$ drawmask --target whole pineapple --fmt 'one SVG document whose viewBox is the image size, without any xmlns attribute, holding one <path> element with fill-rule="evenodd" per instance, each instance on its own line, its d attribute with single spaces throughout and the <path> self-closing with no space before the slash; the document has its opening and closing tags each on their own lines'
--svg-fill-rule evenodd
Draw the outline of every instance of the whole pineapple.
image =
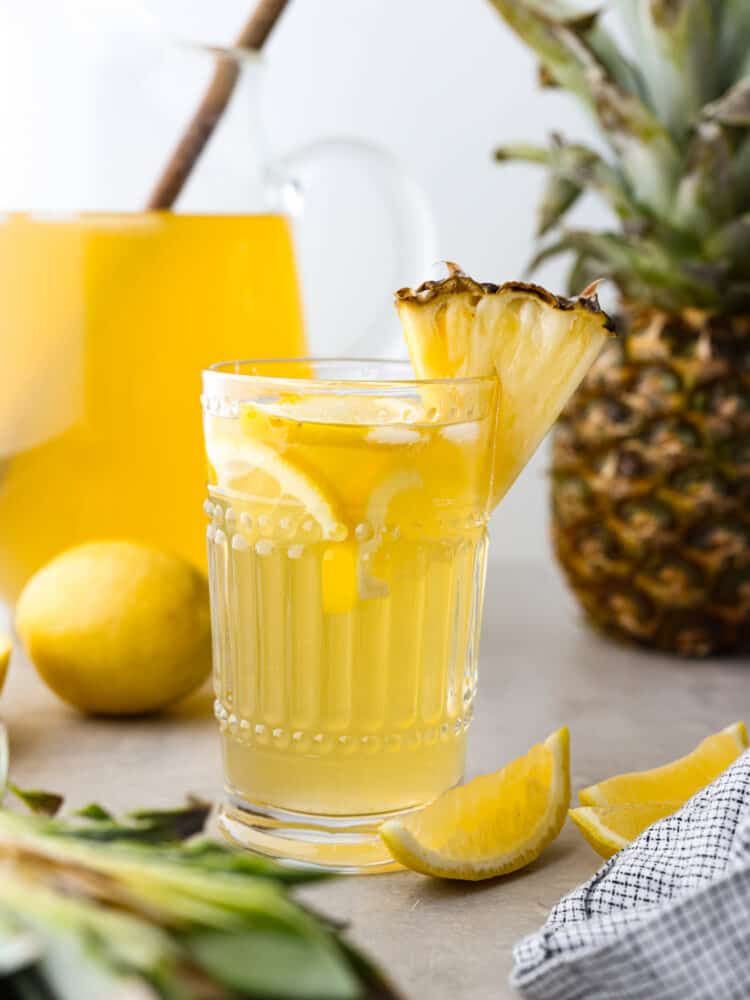
<svg viewBox="0 0 750 1000">
<path fill-rule="evenodd" d="M 609 149 L 605 155 L 555 136 L 547 147 L 516 144 L 497 151 L 500 160 L 519 159 L 546 165 L 550 177 L 541 206 L 540 235 L 546 237 L 536 261 L 572 250 L 571 288 L 581 288 L 596 277 L 609 277 L 621 292 L 620 337 L 602 355 L 558 423 L 553 446 L 552 530 L 555 549 L 568 579 L 591 619 L 607 630 L 659 648 L 693 656 L 750 649 L 750 0 L 618 0 L 599 12 L 576 12 L 556 0 L 491 0 L 504 19 L 539 56 L 542 82 L 568 89 L 589 108 Z M 561 228 L 562 217 L 586 189 L 606 198 L 618 223 L 608 232 Z M 615 41 L 628 33 L 630 57 Z"/>
</svg>

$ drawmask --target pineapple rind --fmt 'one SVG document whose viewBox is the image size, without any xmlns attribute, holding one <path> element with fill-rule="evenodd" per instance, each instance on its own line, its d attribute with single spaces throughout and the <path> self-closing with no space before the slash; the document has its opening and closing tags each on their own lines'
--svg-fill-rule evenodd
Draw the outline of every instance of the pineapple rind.
<svg viewBox="0 0 750 1000">
<path fill-rule="evenodd" d="M 552 498 L 552 533 L 555 550 L 567 577 L 592 622 L 604 630 L 640 643 L 692 657 L 750 650 L 750 317 L 718 318 L 692 311 L 682 315 L 641 309 L 630 309 L 628 328 L 613 350 L 603 352 L 559 420 L 553 439 Z"/>
<path fill-rule="evenodd" d="M 402 302 L 423 305 L 444 297 L 453 296 L 463 293 L 482 296 L 489 295 L 507 296 L 511 293 L 538 299 L 541 303 L 555 309 L 569 311 L 577 309 L 600 316 L 603 328 L 612 334 L 616 331 L 612 319 L 601 308 L 596 291 L 597 282 L 576 297 L 565 297 L 556 295 L 539 284 L 529 282 L 509 281 L 499 284 L 477 281 L 462 271 L 454 262 L 446 261 L 450 273 L 448 277 L 437 281 L 427 280 L 415 288 L 404 287 L 395 293 L 396 304 L 400 312 Z"/>
</svg>

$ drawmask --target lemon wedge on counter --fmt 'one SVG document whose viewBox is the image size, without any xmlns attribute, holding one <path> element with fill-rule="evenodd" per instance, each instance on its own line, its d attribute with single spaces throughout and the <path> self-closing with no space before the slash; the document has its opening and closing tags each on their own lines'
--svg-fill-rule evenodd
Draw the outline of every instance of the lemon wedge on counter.
<svg viewBox="0 0 750 1000">
<path fill-rule="evenodd" d="M 513 872 L 531 863 L 555 840 L 564 824 L 570 800 L 569 735 L 567 727 L 563 727 L 497 772 L 476 778 L 467 784 L 448 791 L 427 807 L 402 819 L 387 821 L 380 829 L 382 838 L 395 859 L 405 866 L 421 873 L 444 878 L 475 881 Z"/>
<path fill-rule="evenodd" d="M 571 819 L 594 850 L 602 857 L 608 858 L 626 846 L 653 823 L 674 813 L 693 795 L 718 777 L 749 745 L 745 722 L 737 722 L 703 740 L 691 753 L 668 764 L 648 770 L 621 774 L 583 789 L 578 794 L 583 807 L 570 810 Z"/>
<path fill-rule="evenodd" d="M 625 847 L 651 825 L 657 821 L 676 812 L 683 803 L 672 802 L 670 803 L 633 803 L 608 806 L 582 807 L 570 810 L 569 816 L 596 853 L 607 859 Z"/>
<path fill-rule="evenodd" d="M 737 722 L 704 739 L 691 753 L 668 764 L 648 770 L 621 774 L 583 789 L 579 792 L 579 800 L 583 806 L 600 806 L 639 803 L 683 802 L 712 781 L 734 761 L 748 746 L 748 737 L 744 722 Z"/>
</svg>

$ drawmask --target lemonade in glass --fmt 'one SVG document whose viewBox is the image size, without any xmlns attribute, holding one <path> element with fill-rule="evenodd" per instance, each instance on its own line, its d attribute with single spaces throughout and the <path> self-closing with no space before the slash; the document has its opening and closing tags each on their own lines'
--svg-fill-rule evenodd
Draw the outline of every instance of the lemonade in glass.
<svg viewBox="0 0 750 1000">
<path fill-rule="evenodd" d="M 354 839 L 359 816 L 370 830 L 380 816 L 423 804 L 460 780 L 475 690 L 497 394 L 496 377 L 415 383 L 405 362 L 270 362 L 218 367 L 205 375 L 204 414 L 210 484 L 206 505 L 214 619 L 216 710 L 222 731 L 229 804 L 222 822 L 255 847 L 270 843 L 274 829 L 315 816 L 320 833 L 349 824 Z M 362 863 L 362 844 L 355 839 L 343 844 L 312 846 L 308 860 Z M 248 804 L 256 814 L 248 834 Z M 383 861 L 375 844 L 372 862 Z"/>
</svg>

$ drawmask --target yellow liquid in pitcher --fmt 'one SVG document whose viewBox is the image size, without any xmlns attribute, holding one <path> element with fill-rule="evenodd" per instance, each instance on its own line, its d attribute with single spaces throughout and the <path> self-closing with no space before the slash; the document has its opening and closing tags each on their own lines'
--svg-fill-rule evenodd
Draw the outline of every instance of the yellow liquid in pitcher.
<svg viewBox="0 0 750 1000">
<path fill-rule="evenodd" d="M 222 415 L 221 402 L 208 400 L 205 422 L 211 484 L 206 504 L 214 618 L 216 712 L 220 722 L 228 789 L 242 802 L 326 816 L 384 813 L 425 803 L 461 779 L 475 687 L 486 546 L 485 525 L 491 463 L 492 405 L 489 396 L 469 418 L 454 407 L 446 423 L 432 406 L 429 416 L 394 416 L 376 400 L 275 398 L 267 405 L 240 405 Z"/>
<path fill-rule="evenodd" d="M 220 358 L 297 355 L 305 351 L 290 233 L 285 219 L 278 216 L 183 216 L 163 213 L 42 219 L 21 215 L 5 216 L 0 226 L 0 598 L 14 598 L 31 573 L 60 550 L 88 539 L 113 536 L 140 539 L 174 549 L 199 564 L 205 562 L 205 543 L 200 520 L 204 478 L 198 398 L 201 368 Z"/>
</svg>

